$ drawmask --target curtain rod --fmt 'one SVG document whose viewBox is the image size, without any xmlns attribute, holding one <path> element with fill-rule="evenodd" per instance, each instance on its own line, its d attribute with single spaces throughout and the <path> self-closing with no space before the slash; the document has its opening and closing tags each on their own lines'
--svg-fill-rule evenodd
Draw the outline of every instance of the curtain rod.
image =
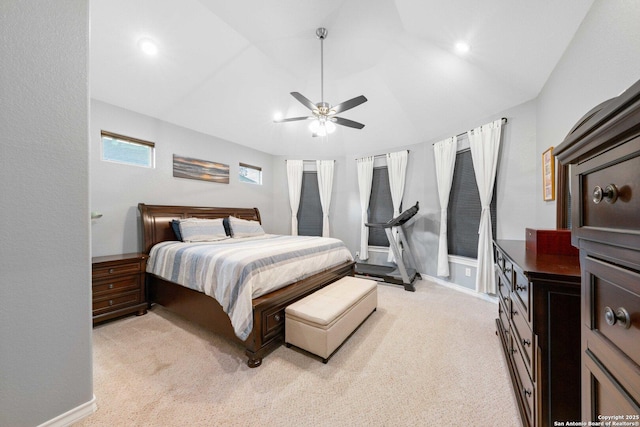
<svg viewBox="0 0 640 427">
<path fill-rule="evenodd" d="M 503 124 L 506 124 L 508 122 L 507 119 L 508 118 L 502 117 L 501 119 Z M 462 136 L 468 135 L 467 134 L 467 132 L 464 132 L 457 135 L 455 136 L 458 138 Z M 434 144 L 440 141 L 438 141 L 431 144 L 434 145 L 436 145 Z"/>
<path fill-rule="evenodd" d="M 375 158 L 379 158 L 386 157 L 387 154 L 378 154 L 380 155 L 375 155 L 373 156 L 375 160 Z M 399 152 L 403 151 L 407 151 L 407 153 L 410 153 L 410 150 L 406 149 L 408 150 L 402 150 Z M 363 157 L 356 158 L 357 161 L 359 158 L 370 157 L 368 156 L 363 156 Z"/>
<path fill-rule="evenodd" d="M 326 160 L 320 159 L 314 160 L 304 159 L 301 161 L 306 162 L 316 162 L 317 160 L 328 161 Z M 289 160 L 297 160 L 295 159 L 285 159 L 285 162 Z M 336 162 L 335 158 L 334 160 L 328 159 L 329 160 L 334 161 L 332 162 Z"/>
</svg>

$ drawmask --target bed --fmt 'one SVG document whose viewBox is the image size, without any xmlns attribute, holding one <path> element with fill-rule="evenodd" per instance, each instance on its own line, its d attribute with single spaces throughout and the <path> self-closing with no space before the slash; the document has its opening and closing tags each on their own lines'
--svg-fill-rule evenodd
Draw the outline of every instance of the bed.
<svg viewBox="0 0 640 427">
<path fill-rule="evenodd" d="M 146 281 L 149 305 L 158 304 L 176 314 L 242 345 L 248 358 L 247 365 L 253 368 L 261 365 L 263 357 L 276 348 L 284 342 L 284 309 L 290 304 L 347 275 L 353 275 L 354 263 L 352 259 L 342 260 L 320 271 L 250 300 L 251 329 L 242 334 L 238 333 L 225 309 L 217 300 L 203 292 L 177 283 L 173 281 L 148 272 Z M 230 217 L 261 222 L 260 214 L 258 208 L 234 208 L 148 205 L 141 202 L 138 206 L 140 214 L 142 242 L 142 250 L 151 255 L 153 246 L 176 246 L 172 242 L 178 241 L 170 223 L 174 220 L 190 218 L 203 218 L 212 219 Z M 228 245 L 234 242 L 221 242 Z"/>
</svg>

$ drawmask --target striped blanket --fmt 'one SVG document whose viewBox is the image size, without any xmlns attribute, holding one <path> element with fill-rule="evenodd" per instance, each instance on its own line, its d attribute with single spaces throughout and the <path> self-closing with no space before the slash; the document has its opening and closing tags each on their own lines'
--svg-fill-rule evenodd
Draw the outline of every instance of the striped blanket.
<svg viewBox="0 0 640 427">
<path fill-rule="evenodd" d="M 151 249 L 146 271 L 164 279 L 204 293 L 216 299 L 229 316 L 236 335 L 243 341 L 247 338 L 253 327 L 252 299 L 347 261 L 353 260 L 352 255 L 343 242 L 337 239 L 305 236 L 285 236 L 268 234 L 256 237 L 236 238 L 215 242 L 186 243 L 173 241 L 161 242 Z"/>
</svg>

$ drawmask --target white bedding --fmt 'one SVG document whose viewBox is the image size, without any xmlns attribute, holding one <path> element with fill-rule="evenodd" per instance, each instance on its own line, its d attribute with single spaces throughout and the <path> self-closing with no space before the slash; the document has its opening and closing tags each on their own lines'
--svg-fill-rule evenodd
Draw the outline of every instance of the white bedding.
<svg viewBox="0 0 640 427">
<path fill-rule="evenodd" d="M 337 239 L 305 236 L 286 236 L 265 234 L 261 236 L 229 239 L 216 242 L 187 243 L 172 241 L 159 243 L 151 249 L 146 271 L 164 279 L 204 293 L 216 299 L 229 316 L 236 335 L 244 341 L 253 328 L 252 299 L 347 261 L 352 261 L 353 257 L 342 241 Z"/>
</svg>

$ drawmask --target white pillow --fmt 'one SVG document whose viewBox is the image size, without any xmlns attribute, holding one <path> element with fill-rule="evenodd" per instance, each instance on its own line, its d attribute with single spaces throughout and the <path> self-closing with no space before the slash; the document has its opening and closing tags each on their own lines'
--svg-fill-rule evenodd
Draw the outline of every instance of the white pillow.
<svg viewBox="0 0 640 427">
<path fill-rule="evenodd" d="M 230 216 L 229 221 L 231 232 L 232 237 L 235 238 L 248 237 L 264 235 L 265 233 L 263 229 L 258 221 L 245 220 Z"/>
<path fill-rule="evenodd" d="M 227 239 L 228 237 L 225 232 L 222 218 L 216 219 L 190 218 L 186 219 L 180 220 L 180 231 L 184 242 L 198 242 L 215 241 Z"/>
</svg>

